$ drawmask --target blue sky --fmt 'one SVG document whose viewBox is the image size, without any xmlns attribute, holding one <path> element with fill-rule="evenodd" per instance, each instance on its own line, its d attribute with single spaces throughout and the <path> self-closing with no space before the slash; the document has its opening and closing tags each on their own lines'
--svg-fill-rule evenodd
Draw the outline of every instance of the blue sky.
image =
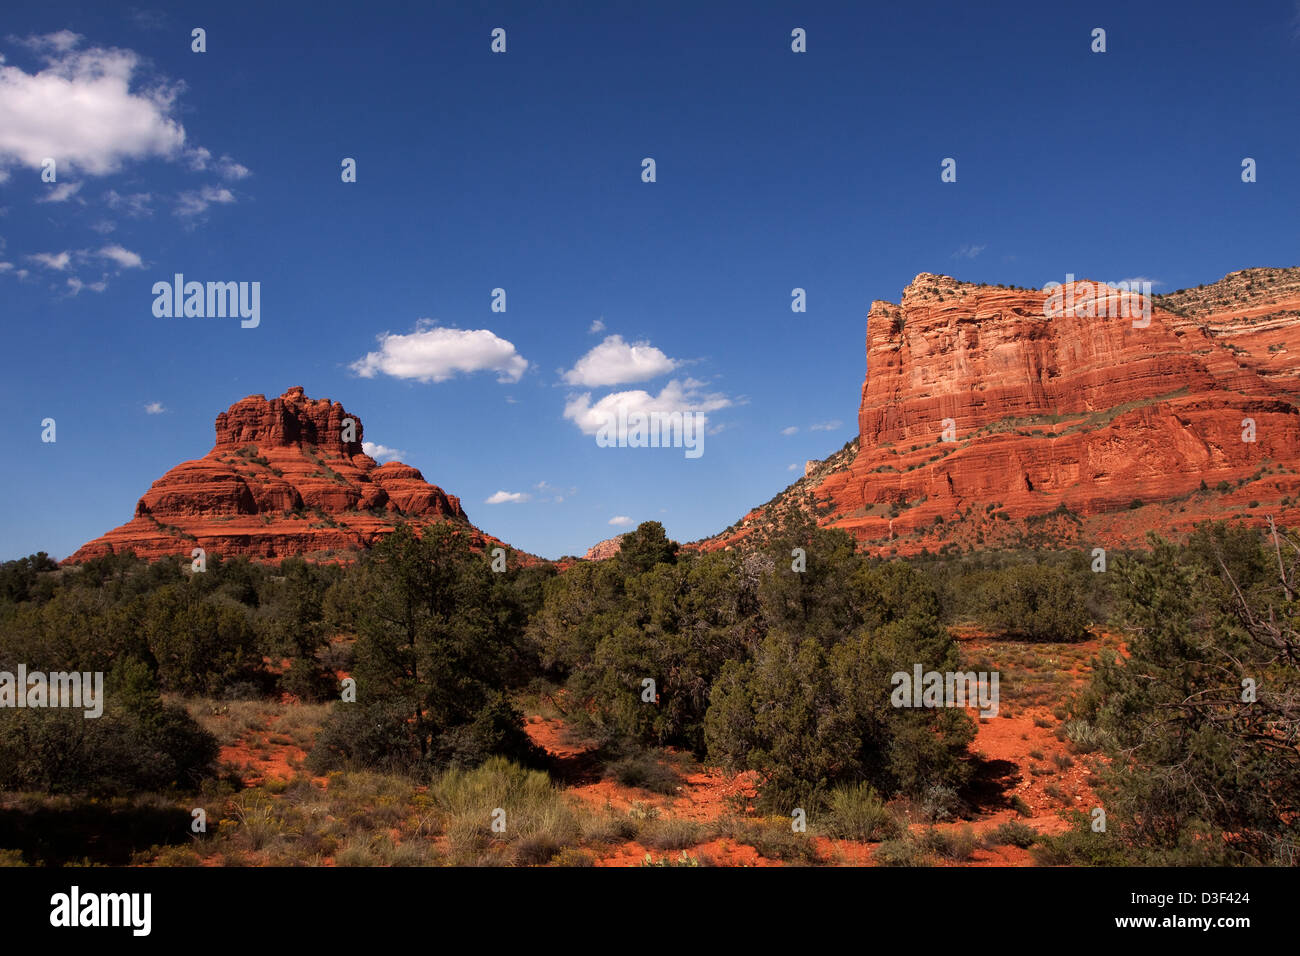
<svg viewBox="0 0 1300 956">
<path fill-rule="evenodd" d="M 293 384 L 344 404 L 379 442 L 461 500 L 475 523 L 520 548 L 558 558 L 650 518 L 684 541 L 721 530 L 853 437 L 864 369 L 865 315 L 871 299 L 894 300 L 919 271 L 1037 288 L 1068 273 L 1102 279 L 1153 278 L 1156 292 L 1212 281 L 1237 268 L 1300 264 L 1300 9 L 1267 0 L 1242 9 L 1224 3 L 950 4 L 611 4 L 303 4 L 296 14 L 240 1 L 167 7 L 47 2 L 4 13 L 0 34 L 0 314 L 4 330 L 0 559 L 44 549 L 58 558 L 131 517 L 136 499 L 169 467 L 210 450 L 214 415 L 248 394 L 278 395 Z M 677 449 L 600 449 L 572 410 L 635 389 L 676 407 L 707 409 L 710 429 L 698 460 Z M 195 280 L 261 282 L 260 326 L 244 330 L 237 319 L 154 317 L 152 285 L 179 272 Z M 957 183 L 940 183 L 942 158 L 957 159 Z M 1090 52 L 1092 28 L 1107 29 L 1107 53 Z M 1242 157 L 1257 160 L 1258 182 L 1241 183 Z M 41 159 L 55 154 L 57 182 L 41 181 Z M 342 158 L 357 159 L 357 183 L 341 182 Z M 807 290 L 807 313 L 791 313 L 792 288 Z M 191 28 L 206 29 L 207 52 L 191 52 Z M 807 30 L 807 53 L 791 52 L 793 28 Z M 45 417 L 57 420 L 57 443 L 40 442 Z M 490 52 L 493 28 L 506 29 L 506 53 Z M 641 182 L 642 158 L 655 158 L 657 182 Z M 491 311 L 492 289 L 506 289 L 506 312 Z"/>
</svg>

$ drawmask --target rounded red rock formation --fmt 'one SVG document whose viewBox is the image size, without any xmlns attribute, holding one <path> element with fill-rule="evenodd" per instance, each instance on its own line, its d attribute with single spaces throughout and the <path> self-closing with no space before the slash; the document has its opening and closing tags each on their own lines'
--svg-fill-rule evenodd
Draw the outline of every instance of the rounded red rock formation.
<svg viewBox="0 0 1300 956">
<path fill-rule="evenodd" d="M 337 403 L 307 398 L 299 386 L 270 401 L 259 395 L 242 399 L 216 418 L 216 444 L 203 459 L 181 463 L 159 478 L 137 503 L 133 520 L 86 544 L 67 560 L 72 563 L 130 549 L 142 557 L 188 556 L 193 547 L 202 547 L 211 554 L 240 555 L 272 560 L 292 555 L 332 557 L 365 549 L 394 529 L 398 520 L 419 527 L 445 520 L 462 525 L 479 548 L 503 543 L 471 526 L 458 498 L 425 481 L 419 470 L 396 461 L 380 465 L 361 451 L 362 423 Z M 343 429 L 348 418 L 354 422 L 355 441 L 343 441 Z M 520 552 L 520 559 L 537 560 Z"/>
</svg>

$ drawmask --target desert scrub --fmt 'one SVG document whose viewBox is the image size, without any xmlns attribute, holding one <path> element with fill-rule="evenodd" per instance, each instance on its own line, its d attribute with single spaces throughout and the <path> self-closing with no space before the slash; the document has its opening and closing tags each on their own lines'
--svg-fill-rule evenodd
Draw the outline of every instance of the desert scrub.
<svg viewBox="0 0 1300 956">
<path fill-rule="evenodd" d="M 474 770 L 449 769 L 430 783 L 429 794 L 442 816 L 453 863 L 485 864 L 509 860 L 523 864 L 544 864 L 564 847 L 577 843 L 582 834 L 581 818 L 543 771 L 528 770 L 496 755 Z"/>
<path fill-rule="evenodd" d="M 787 863 L 806 864 L 816 864 L 822 862 L 815 846 L 807 832 L 793 832 L 790 818 L 780 817 L 757 819 L 726 818 L 715 821 L 711 826 L 711 835 L 716 838 L 729 838 L 751 847 L 762 857 Z"/>
<path fill-rule="evenodd" d="M 968 824 L 959 829 L 951 830 L 942 830 L 932 827 L 924 831 L 918 841 L 922 848 L 945 859 L 957 862 L 970 861 L 979 842 L 973 830 Z"/>
<path fill-rule="evenodd" d="M 697 822 L 676 817 L 661 817 L 647 823 L 642 829 L 638 841 L 648 848 L 659 850 L 683 850 L 696 845 L 703 840 L 703 828 Z"/>
<path fill-rule="evenodd" d="M 956 816 L 961 807 L 961 802 L 957 792 L 954 788 L 946 785 L 937 784 L 927 787 L 924 793 L 920 809 L 921 814 L 924 819 L 932 823 L 950 820 Z"/>
<path fill-rule="evenodd" d="M 611 764 L 608 769 L 610 774 L 624 786 L 649 790 L 658 794 L 673 795 L 679 788 L 679 778 L 671 767 L 667 766 L 651 752 L 647 751 L 623 757 Z"/>
<path fill-rule="evenodd" d="M 883 841 L 879 844 L 873 856 L 874 863 L 884 866 L 922 866 L 927 862 L 925 853 L 918 843 L 909 837 Z"/>
<path fill-rule="evenodd" d="M 1078 753 L 1090 753 L 1103 749 L 1108 741 L 1106 733 L 1085 720 L 1076 719 L 1065 722 L 1060 729 L 1060 734 L 1068 743 L 1071 749 Z"/>
<path fill-rule="evenodd" d="M 822 821 L 821 827 L 827 835 L 838 838 L 866 842 L 877 842 L 894 838 L 900 835 L 904 828 L 872 787 L 863 782 L 854 786 L 837 788 L 830 794 L 829 807 Z"/>
<path fill-rule="evenodd" d="M 677 858 L 661 857 L 657 859 L 650 853 L 646 854 L 640 865 L 644 867 L 696 867 L 701 866 L 698 858 L 689 856 L 683 849 Z"/>
<path fill-rule="evenodd" d="M 1025 824 L 1015 821 L 1011 821 L 1000 825 L 986 833 L 983 839 L 984 846 L 990 848 L 1009 845 L 1023 849 L 1027 848 L 1038 842 L 1040 837 L 1037 831 Z"/>
<path fill-rule="evenodd" d="M 628 816 L 610 814 L 594 815 L 582 821 L 582 839 L 584 843 L 603 845 L 626 843 L 637 838 L 641 824 Z"/>
<path fill-rule="evenodd" d="M 195 721 L 217 739 L 219 745 L 226 746 L 238 743 L 246 734 L 265 728 L 270 717 L 280 713 L 281 705 L 266 700 L 221 701 L 208 697 L 200 697 L 179 700 Z"/>
</svg>

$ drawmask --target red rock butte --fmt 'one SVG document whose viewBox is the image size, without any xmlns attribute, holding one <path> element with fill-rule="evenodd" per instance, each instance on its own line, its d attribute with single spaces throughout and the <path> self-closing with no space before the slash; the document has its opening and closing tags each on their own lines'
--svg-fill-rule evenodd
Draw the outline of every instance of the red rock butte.
<svg viewBox="0 0 1300 956">
<path fill-rule="evenodd" d="M 726 547 L 772 528 L 783 510 L 799 508 L 853 534 L 868 551 L 906 555 L 942 547 L 1060 546 L 1086 542 L 1101 546 L 1142 545 L 1150 529 L 1175 537 L 1203 519 L 1238 518 L 1263 525 L 1268 514 L 1294 528 L 1300 518 L 1300 268 L 1242 270 L 1214 284 L 1153 297 L 1149 325 L 1126 318 L 1069 313 L 1049 318 L 1045 292 L 966 283 L 923 272 L 905 288 L 900 304 L 873 301 L 867 317 L 865 379 L 858 416 L 859 438 L 769 502 L 699 547 Z"/>
<path fill-rule="evenodd" d="M 402 522 L 418 528 L 446 521 L 466 531 L 475 549 L 502 543 L 472 526 L 458 499 L 426 481 L 419 470 L 396 461 L 381 465 L 362 451 L 363 423 L 335 401 L 307 398 L 302 387 L 291 388 L 275 400 L 253 394 L 216 416 L 216 444 L 204 458 L 179 464 L 160 477 L 137 503 L 133 520 L 86 544 L 66 560 L 72 563 L 129 550 L 146 559 L 189 555 L 198 546 L 210 555 L 247 556 L 268 561 L 298 555 L 319 560 L 345 559 L 368 548 Z"/>
</svg>

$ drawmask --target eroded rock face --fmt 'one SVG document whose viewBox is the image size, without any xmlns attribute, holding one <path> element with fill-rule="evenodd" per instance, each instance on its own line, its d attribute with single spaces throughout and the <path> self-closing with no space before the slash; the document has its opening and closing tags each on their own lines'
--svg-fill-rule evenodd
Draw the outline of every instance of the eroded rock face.
<svg viewBox="0 0 1300 956">
<path fill-rule="evenodd" d="M 584 556 L 584 560 L 602 560 L 613 557 L 620 552 L 624 533 L 597 543 L 587 550 Z"/>
<path fill-rule="evenodd" d="M 476 548 L 502 543 L 472 526 L 458 499 L 426 481 L 418 470 L 395 461 L 382 465 L 362 452 L 363 425 L 340 404 L 307 398 L 299 386 L 270 401 L 260 395 L 248 396 L 217 416 L 215 447 L 203 458 L 178 465 L 159 478 L 137 503 L 133 520 L 84 545 L 66 561 L 75 562 L 130 549 L 141 557 L 188 556 L 195 546 L 223 556 L 243 555 L 272 560 L 297 555 L 329 559 L 364 550 L 404 521 L 418 528 L 434 522 L 451 522 L 463 528 Z M 354 440 L 343 440 L 346 419 L 354 421 Z"/>
<path fill-rule="evenodd" d="M 1148 530 L 1175 534 L 1206 518 L 1274 516 L 1294 526 L 1300 520 L 1300 269 L 1253 269 L 1235 273 L 1210 286 L 1155 298 L 1149 324 L 1138 328 L 1130 318 L 1075 315 L 1046 318 L 1045 293 L 962 283 L 945 276 L 920 274 L 904 291 L 901 303 L 874 302 L 867 318 L 866 363 L 856 454 L 812 484 L 805 480 L 704 547 L 727 546 L 770 523 L 785 496 L 818 514 L 819 521 L 849 530 L 871 551 L 906 554 L 944 546 L 1061 545 L 1092 540 L 1101 545 L 1142 545 Z"/>
</svg>

